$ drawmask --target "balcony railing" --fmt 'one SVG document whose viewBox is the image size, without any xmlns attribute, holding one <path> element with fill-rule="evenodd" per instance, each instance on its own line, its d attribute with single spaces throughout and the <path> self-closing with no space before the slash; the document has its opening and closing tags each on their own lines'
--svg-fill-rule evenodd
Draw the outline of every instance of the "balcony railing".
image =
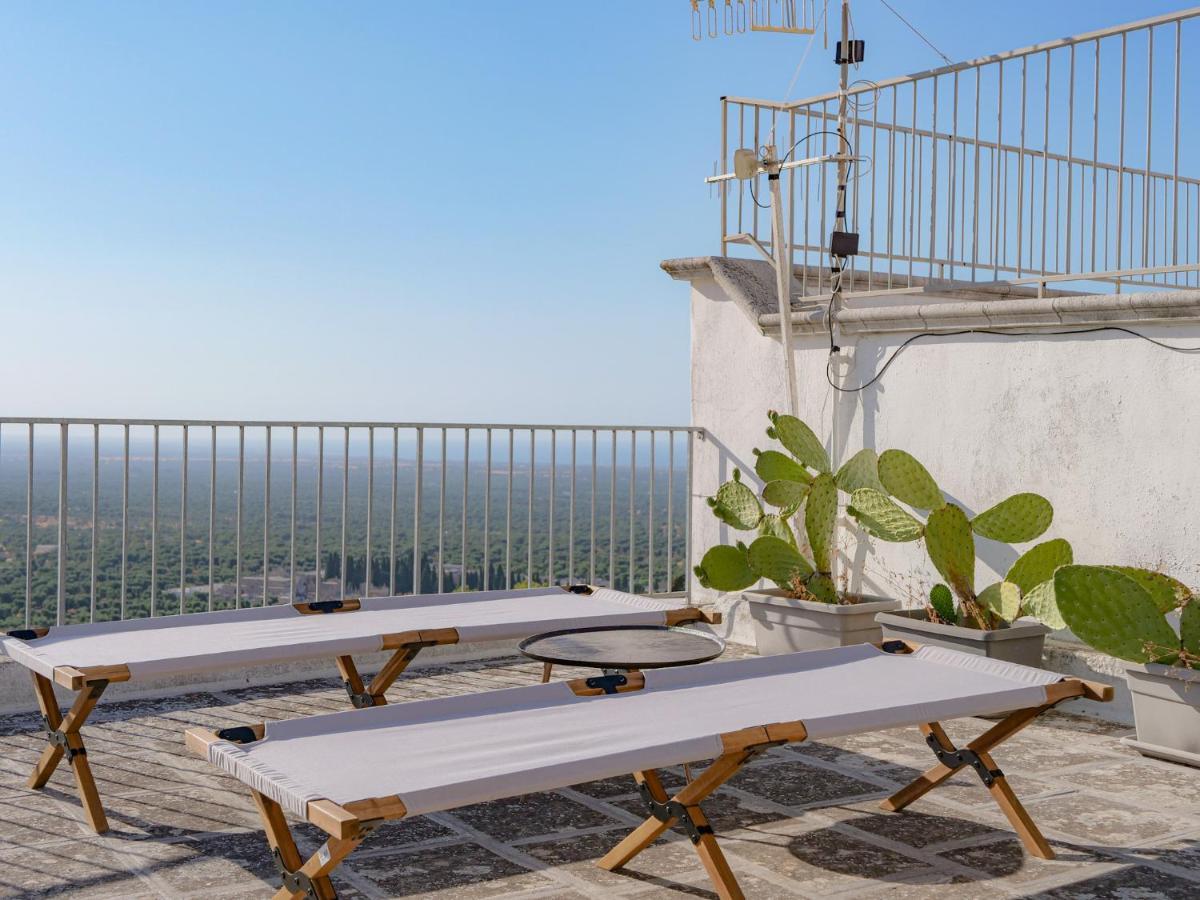
<svg viewBox="0 0 1200 900">
<path fill-rule="evenodd" d="M 1094 290 L 1119 290 L 1121 284 L 1166 288 L 1200 287 L 1200 169 L 1193 123 L 1187 113 L 1200 103 L 1200 8 L 1193 9 L 880 82 L 857 81 L 850 89 L 848 139 L 861 162 L 852 168 L 848 197 L 849 227 L 860 234 L 860 254 L 852 263 L 867 291 L 911 287 L 914 278 L 1026 284 L 1077 283 Z M 774 143 L 782 154 L 794 146 L 797 159 L 836 152 L 837 92 L 788 104 L 732 97 L 722 99 L 721 171 L 730 171 L 733 149 Z M 829 164 L 789 170 L 784 187 L 790 204 L 788 227 L 796 262 L 805 265 L 804 288 L 808 294 L 828 290 L 827 241 L 833 222 L 836 170 Z M 720 187 L 722 253 L 737 244 L 770 244 L 770 216 L 758 205 L 766 196 L 765 185 L 739 182 Z"/>
<path fill-rule="evenodd" d="M 691 560 L 689 520 L 692 446 L 701 429 L 664 426 L 0 418 L 0 624 L 7 628 L 219 609 L 299 600 L 585 582 L 656 594 L 684 591 Z"/>
</svg>

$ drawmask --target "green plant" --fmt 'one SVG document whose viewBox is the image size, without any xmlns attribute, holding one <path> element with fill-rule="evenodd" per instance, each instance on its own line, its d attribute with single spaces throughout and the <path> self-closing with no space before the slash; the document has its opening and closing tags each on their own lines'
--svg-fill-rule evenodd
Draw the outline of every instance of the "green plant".
<svg viewBox="0 0 1200 900">
<path fill-rule="evenodd" d="M 1135 663 L 1159 663 L 1200 669 L 1200 600 L 1183 584 L 1161 573 L 1127 567 L 1070 565 L 1060 568 L 1054 575 L 1053 588 L 1058 608 L 1066 625 L 1082 640 L 1101 652 Z M 1168 623 L 1167 615 L 1179 611 L 1179 634 Z"/>
<path fill-rule="evenodd" d="M 732 479 L 722 485 L 707 502 L 718 519 L 736 530 L 758 533 L 754 541 L 711 547 L 694 570 L 702 586 L 724 591 L 741 590 L 764 578 L 774 582 L 791 596 L 835 603 L 840 599 L 830 576 L 839 489 L 848 492 L 847 486 L 864 487 L 875 485 L 873 453 L 863 451 L 833 475 L 828 455 L 813 430 L 796 417 L 770 412 L 767 436 L 781 444 L 783 449 L 754 450 L 756 475 L 764 483 L 760 496 L 742 480 L 742 473 L 735 468 Z M 810 555 L 806 557 L 796 536 L 801 527 Z"/>
<path fill-rule="evenodd" d="M 931 619 L 947 624 L 964 624 L 991 630 L 1027 614 L 1055 627 L 1059 619 L 1052 592 L 1044 587 L 1058 567 L 1072 562 L 1071 546 L 1064 540 L 1050 540 L 1034 547 L 1018 559 L 1003 580 L 976 592 L 976 536 L 1008 543 L 1025 543 L 1042 535 L 1051 525 L 1054 510 L 1048 500 L 1034 493 L 1017 493 L 970 519 L 961 507 L 947 501 L 934 478 L 920 462 L 903 450 L 886 450 L 876 458 L 874 485 L 864 462 L 857 462 L 856 486 L 847 511 L 868 534 L 885 541 L 901 543 L 923 539 L 930 560 L 944 580 L 931 591 L 927 607 Z"/>
</svg>

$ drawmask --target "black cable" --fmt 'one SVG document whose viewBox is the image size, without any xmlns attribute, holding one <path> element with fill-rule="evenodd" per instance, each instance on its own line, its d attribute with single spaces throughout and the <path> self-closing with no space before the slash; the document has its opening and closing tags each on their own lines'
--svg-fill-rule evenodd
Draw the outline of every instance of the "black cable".
<svg viewBox="0 0 1200 900">
<path fill-rule="evenodd" d="M 1020 337 L 1065 336 L 1112 331 L 1126 334 L 1146 341 L 1163 349 L 1180 353 L 1200 353 L 1200 346 L 1192 347 L 1183 347 L 1171 345 L 1131 329 L 1119 326 L 1098 326 L 1092 327 L 1051 331 L 1002 331 L 986 329 L 966 329 L 948 332 L 921 332 L 910 337 L 901 343 L 889 356 L 884 364 L 872 378 L 863 384 L 851 388 L 843 387 L 835 383 L 831 374 L 832 356 L 827 361 L 826 373 L 827 381 L 834 390 L 843 393 L 856 393 L 867 389 L 880 380 L 902 351 L 918 340 L 939 337 L 951 337 L 978 334 L 1006 337 Z"/>
<path fill-rule="evenodd" d="M 771 205 L 767 204 L 765 205 L 759 202 L 756 195 L 755 188 L 756 177 L 748 179 L 749 188 L 752 199 L 756 206 L 762 209 L 769 209 Z"/>
<path fill-rule="evenodd" d="M 849 140 L 835 131 L 827 130 L 819 130 L 807 134 L 796 141 L 780 161 L 781 163 L 786 162 L 799 145 L 810 139 L 819 135 L 830 135 L 839 138 L 845 143 L 848 151 L 848 155 L 853 156 L 854 153 L 852 144 Z M 850 166 L 854 163 L 851 161 Z"/>
</svg>

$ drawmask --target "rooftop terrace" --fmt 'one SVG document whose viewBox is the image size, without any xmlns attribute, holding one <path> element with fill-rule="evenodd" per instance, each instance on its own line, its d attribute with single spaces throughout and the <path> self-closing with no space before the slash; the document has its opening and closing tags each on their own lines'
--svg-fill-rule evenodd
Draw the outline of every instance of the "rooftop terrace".
<svg viewBox="0 0 1200 900">
<path fill-rule="evenodd" d="M 930 756 L 916 728 L 777 749 L 763 756 L 704 805 L 747 895 L 758 898 L 855 895 L 923 896 L 936 884 L 940 896 L 1194 897 L 1200 894 L 1200 770 L 1148 760 L 1122 748 L 1119 727 L 1052 713 L 1006 744 L 997 759 L 1060 855 L 1053 863 L 1029 858 L 982 787 L 962 775 L 907 813 L 881 813 L 876 802 L 930 765 Z M 0 895 L 7 897 L 151 898 L 267 896 L 278 884 L 256 812 L 242 787 L 184 750 L 181 730 L 196 723 L 218 726 L 344 710 L 341 683 L 331 679 L 100 705 L 88 729 L 97 780 L 107 801 L 112 832 L 99 838 L 86 827 L 65 766 L 42 793 L 31 793 L 22 783 L 44 741 L 35 715 L 0 718 Z M 567 790 L 484 804 L 383 826 L 332 877 L 340 897 L 535 898 L 714 896 L 706 875 L 681 832 L 639 856 L 622 875 L 601 871 L 592 863 L 644 818 L 631 778 L 579 785 Z M 539 665 L 508 659 L 418 669 L 400 679 L 388 695 L 394 702 L 537 682 Z M 317 845 L 315 829 L 300 825 L 301 852 L 311 854 Z M 963 720 L 950 729 L 951 737 L 978 734 L 982 723 Z M 563 668 L 555 677 L 582 675 Z"/>
</svg>

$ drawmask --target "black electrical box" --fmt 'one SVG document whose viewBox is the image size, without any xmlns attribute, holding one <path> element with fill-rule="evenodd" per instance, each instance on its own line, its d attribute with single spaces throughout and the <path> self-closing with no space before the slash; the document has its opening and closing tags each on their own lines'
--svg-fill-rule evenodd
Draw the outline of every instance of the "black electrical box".
<svg viewBox="0 0 1200 900">
<path fill-rule="evenodd" d="M 832 256 L 845 258 L 858 255 L 859 245 L 859 233 L 835 231 L 831 234 L 830 245 L 830 252 Z"/>
<path fill-rule="evenodd" d="M 847 42 L 838 41 L 835 48 L 835 64 L 841 65 L 845 63 L 852 64 L 861 63 L 865 57 L 865 40 L 851 40 Z M 847 46 L 849 53 L 845 52 Z"/>
</svg>

